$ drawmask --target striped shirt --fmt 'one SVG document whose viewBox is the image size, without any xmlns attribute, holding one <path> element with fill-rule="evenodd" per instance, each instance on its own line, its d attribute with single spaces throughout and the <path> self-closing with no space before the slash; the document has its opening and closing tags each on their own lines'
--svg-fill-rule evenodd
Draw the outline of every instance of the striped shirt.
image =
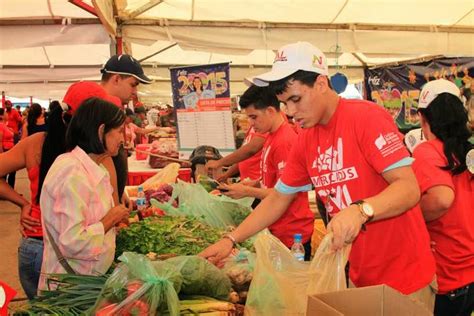
<svg viewBox="0 0 474 316">
<path fill-rule="evenodd" d="M 90 275 L 105 273 L 112 264 L 115 250 L 115 229 L 111 229 L 105 234 L 103 225 L 100 221 L 113 206 L 112 191 L 109 175 L 105 168 L 96 164 L 81 148 L 77 147 L 75 149 L 58 157 L 50 168 L 43 185 L 40 201 L 44 234 L 44 250 L 39 289 L 47 289 L 46 278 L 48 273 L 65 273 L 47 237 L 46 227 L 63 255 L 76 273 Z"/>
</svg>

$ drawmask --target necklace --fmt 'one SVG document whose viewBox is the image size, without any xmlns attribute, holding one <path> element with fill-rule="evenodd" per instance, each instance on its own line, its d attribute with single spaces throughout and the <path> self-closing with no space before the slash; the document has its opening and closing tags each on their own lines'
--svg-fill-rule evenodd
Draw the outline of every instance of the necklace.
<svg viewBox="0 0 474 316">
<path fill-rule="evenodd" d="M 329 130 L 329 134 L 333 132 L 331 136 L 326 138 L 326 147 L 322 152 L 318 152 L 318 161 L 317 161 L 319 177 L 322 179 L 327 175 L 327 184 L 324 184 L 323 189 L 326 193 L 323 198 L 317 191 L 316 193 L 318 197 L 323 203 L 318 205 L 323 207 L 323 210 L 320 210 L 320 214 L 327 224 L 329 223 L 330 219 L 329 213 L 333 213 L 331 203 L 331 199 L 335 198 L 336 194 L 332 192 L 332 186 L 333 182 L 332 177 L 337 166 L 334 166 L 334 161 L 335 153 L 339 158 L 340 153 L 339 150 L 335 152 L 336 140 L 338 115 L 337 111 L 332 115 L 336 115 L 334 123 L 330 120 L 328 124 L 332 124 Z M 318 134 L 318 146 L 320 150 L 322 149 L 321 132 L 324 128 L 319 125 Z M 320 171 L 324 171 L 324 166 L 327 166 L 328 173 L 323 175 Z"/>
</svg>

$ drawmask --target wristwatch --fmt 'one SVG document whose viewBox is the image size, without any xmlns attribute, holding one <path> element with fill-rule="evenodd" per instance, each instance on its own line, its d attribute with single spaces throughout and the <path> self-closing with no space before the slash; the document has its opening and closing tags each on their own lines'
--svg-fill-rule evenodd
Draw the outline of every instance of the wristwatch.
<svg viewBox="0 0 474 316">
<path fill-rule="evenodd" d="M 359 210 L 362 215 L 366 220 L 365 223 L 370 222 L 373 218 L 375 214 L 374 215 L 374 210 L 372 206 L 368 203 L 363 200 L 359 200 L 357 201 L 352 203 L 351 205 L 357 205 L 359 208 Z"/>
</svg>

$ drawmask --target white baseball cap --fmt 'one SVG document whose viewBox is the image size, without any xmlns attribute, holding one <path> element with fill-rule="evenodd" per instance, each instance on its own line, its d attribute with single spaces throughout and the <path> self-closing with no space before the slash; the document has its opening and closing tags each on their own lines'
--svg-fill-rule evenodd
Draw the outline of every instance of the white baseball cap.
<svg viewBox="0 0 474 316">
<path fill-rule="evenodd" d="M 460 98 L 460 90 L 453 82 L 443 79 L 439 79 L 437 80 L 431 81 L 425 84 L 420 94 L 418 105 L 418 109 L 427 108 L 432 101 L 441 93 L 449 93 Z"/>
<path fill-rule="evenodd" d="M 425 141 L 422 136 L 422 128 L 417 129 L 410 130 L 405 136 L 404 139 L 407 149 L 411 152 L 409 153 L 413 153 L 414 149 L 420 144 Z"/>
<path fill-rule="evenodd" d="M 246 78 L 244 80 L 246 84 L 253 84 L 261 87 L 268 86 L 270 82 L 282 79 L 294 73 L 299 70 L 314 72 L 323 75 L 328 75 L 327 57 L 317 48 L 308 42 L 297 42 L 286 45 L 280 48 L 277 52 L 272 66 L 272 70 L 266 73 L 252 77 Z"/>
</svg>

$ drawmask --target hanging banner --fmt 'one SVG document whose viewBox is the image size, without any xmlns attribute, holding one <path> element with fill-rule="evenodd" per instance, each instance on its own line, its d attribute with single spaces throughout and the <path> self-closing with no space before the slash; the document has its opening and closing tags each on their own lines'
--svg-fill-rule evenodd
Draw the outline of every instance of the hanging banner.
<svg viewBox="0 0 474 316">
<path fill-rule="evenodd" d="M 229 77 L 229 63 L 183 67 L 179 67 L 170 69 L 174 109 L 176 117 L 178 134 L 178 147 L 180 158 L 187 159 L 192 151 L 197 147 L 203 145 L 213 146 L 223 153 L 235 150 L 235 141 L 232 120 Z"/>
<path fill-rule="evenodd" d="M 365 83 L 368 99 L 376 103 L 385 107 L 391 114 L 401 130 L 406 130 L 419 126 L 419 121 L 417 113 L 419 95 L 424 84 L 429 81 L 443 78 L 452 81 L 461 89 L 461 93 L 469 93 L 471 84 L 474 76 L 474 58 L 470 57 L 463 58 L 441 58 L 419 63 L 411 63 L 393 66 L 381 67 L 365 70 Z"/>
</svg>

